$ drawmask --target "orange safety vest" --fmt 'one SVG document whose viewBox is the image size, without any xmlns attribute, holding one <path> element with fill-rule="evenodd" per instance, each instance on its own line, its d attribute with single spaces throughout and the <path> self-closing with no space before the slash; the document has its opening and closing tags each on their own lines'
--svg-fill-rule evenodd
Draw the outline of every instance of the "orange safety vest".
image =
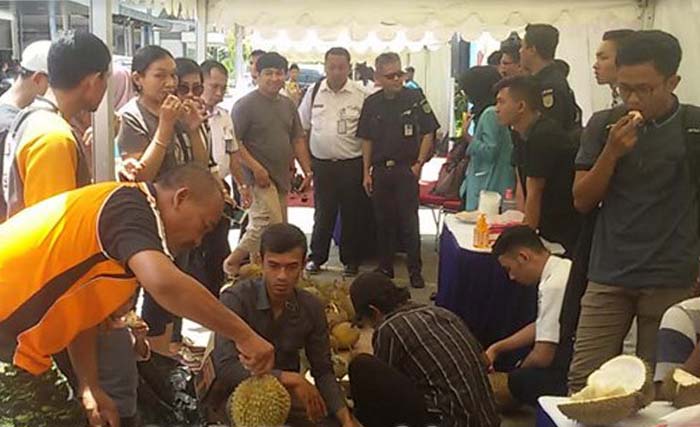
<svg viewBox="0 0 700 427">
<path fill-rule="evenodd" d="M 98 231 L 98 225 L 103 207 L 113 193 L 124 186 L 138 186 L 145 194 L 154 212 L 162 235 L 162 224 L 155 206 L 155 199 L 145 184 L 135 184 L 110 182 L 92 185 L 55 196 L 22 211 L 0 226 L 0 360 L 11 363 L 37 376 L 51 367 L 51 356 L 63 350 L 79 333 L 100 323 L 132 297 L 137 288 L 137 279 L 124 265 L 108 256 L 103 247 Z"/>
</svg>

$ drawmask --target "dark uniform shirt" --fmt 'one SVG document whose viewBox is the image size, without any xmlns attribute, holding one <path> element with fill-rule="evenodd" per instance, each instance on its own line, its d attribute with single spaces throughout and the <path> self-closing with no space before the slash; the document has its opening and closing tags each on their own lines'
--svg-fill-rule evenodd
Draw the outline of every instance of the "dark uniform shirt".
<svg viewBox="0 0 700 427">
<path fill-rule="evenodd" d="M 531 127 L 524 138 L 513 132 L 514 146 L 514 158 L 523 190 L 527 198 L 526 183 L 527 177 L 538 178 L 544 178 L 546 182 L 541 203 L 541 212 L 539 226 L 540 233 L 545 239 L 560 243 L 568 250 L 572 249 L 578 235 L 580 224 L 579 216 L 573 205 L 572 189 L 574 177 L 574 161 L 577 150 L 577 145 L 571 141 L 569 136 L 558 123 L 542 115 Z"/>
<path fill-rule="evenodd" d="M 410 378 L 424 395 L 428 412 L 440 416 L 442 427 L 494 427 L 500 425 L 487 375 L 481 360 L 482 348 L 466 327 L 461 319 L 446 309 L 421 305 L 409 302 L 387 315 L 385 320 L 375 331 L 373 341 L 375 356 Z"/>
<path fill-rule="evenodd" d="M 316 297 L 303 290 L 295 290 L 294 295 L 287 303 L 284 311 L 278 319 L 273 318 L 271 306 L 263 279 L 255 279 L 236 284 L 224 290 L 220 297 L 221 302 L 244 320 L 254 331 L 273 344 L 275 351 L 275 363 L 272 374 L 279 378 L 281 371 L 300 372 L 299 351 L 304 349 L 311 367 L 311 373 L 331 415 L 346 405 L 336 381 L 331 360 L 329 333 L 324 308 Z M 213 358 L 216 375 L 217 386 L 226 389 L 224 395 L 230 394 L 238 384 L 250 376 L 250 372 L 240 363 L 234 342 L 218 334 L 216 334 Z"/>
<path fill-rule="evenodd" d="M 371 164 L 379 164 L 390 160 L 404 164 L 412 164 L 417 161 L 422 137 L 437 130 L 440 126 L 427 100 L 421 91 L 404 88 L 392 99 L 386 98 L 384 89 L 368 97 L 364 102 L 358 125 L 357 136 L 372 141 L 372 153 Z"/>
<path fill-rule="evenodd" d="M 560 123 L 564 130 L 569 131 L 575 130 L 581 128 L 581 108 L 576 104 L 575 96 L 567 81 L 565 76 L 558 70 L 554 64 L 550 64 L 532 76 L 539 82 L 542 92 L 543 111 L 546 116 Z"/>
</svg>

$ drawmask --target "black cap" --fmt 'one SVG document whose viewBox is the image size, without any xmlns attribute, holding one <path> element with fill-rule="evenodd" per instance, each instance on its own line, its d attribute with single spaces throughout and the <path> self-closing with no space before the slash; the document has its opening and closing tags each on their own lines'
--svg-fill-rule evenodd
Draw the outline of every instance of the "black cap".
<svg viewBox="0 0 700 427">
<path fill-rule="evenodd" d="M 370 313 L 370 304 L 383 309 L 388 300 L 398 291 L 397 287 L 390 278 L 384 274 L 377 272 L 368 272 L 362 274 L 355 279 L 351 285 L 350 290 L 350 297 L 356 313 L 355 322 L 359 322 L 363 316 L 368 316 Z"/>
</svg>

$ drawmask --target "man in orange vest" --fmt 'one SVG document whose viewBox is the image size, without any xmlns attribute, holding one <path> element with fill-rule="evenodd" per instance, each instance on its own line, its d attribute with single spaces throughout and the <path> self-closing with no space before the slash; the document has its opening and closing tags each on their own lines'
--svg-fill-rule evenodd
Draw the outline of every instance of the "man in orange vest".
<svg viewBox="0 0 700 427">
<path fill-rule="evenodd" d="M 193 165 L 185 165 L 166 173 L 156 183 L 103 183 L 60 194 L 23 210 L 0 226 L 0 402 L 0 426 L 9 421 L 11 425 L 31 412 L 32 423 L 26 425 L 76 426 L 82 423 L 73 409 L 63 420 L 54 418 L 37 421 L 37 417 L 54 403 L 70 408 L 70 402 L 55 401 L 60 394 L 51 356 L 67 348 L 79 385 L 77 394 L 86 412 L 90 426 L 119 427 L 119 418 L 114 404 L 101 388 L 98 381 L 95 343 L 96 326 L 134 295 L 139 284 L 170 312 L 193 320 L 234 341 L 247 368 L 256 374 L 270 371 L 274 361 L 274 348 L 259 336 L 234 313 L 221 304 L 197 281 L 179 270 L 172 261 L 174 255 L 199 245 L 203 236 L 217 225 L 225 202 L 215 178 L 206 169 Z M 47 396 L 36 395 L 30 402 L 18 402 L 22 397 L 15 394 L 17 387 L 27 389 L 56 388 Z M 22 412 L 17 409 L 19 403 L 31 406 L 37 410 Z M 12 376 L 13 386 L 8 388 L 7 376 Z"/>
</svg>

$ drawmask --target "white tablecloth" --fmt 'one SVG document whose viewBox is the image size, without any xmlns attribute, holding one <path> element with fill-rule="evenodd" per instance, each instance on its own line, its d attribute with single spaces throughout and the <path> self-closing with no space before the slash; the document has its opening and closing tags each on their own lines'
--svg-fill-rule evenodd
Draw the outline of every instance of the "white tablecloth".
<svg viewBox="0 0 700 427">
<path fill-rule="evenodd" d="M 475 252 L 484 253 L 491 253 L 491 249 L 475 248 L 473 244 L 474 240 L 473 236 L 475 225 L 470 223 L 466 223 L 459 220 L 457 218 L 454 214 L 449 214 L 445 216 L 444 225 L 455 237 L 459 246 L 463 249 Z M 561 255 L 565 253 L 564 247 L 557 243 L 553 243 L 546 240 L 542 239 L 544 245 L 552 254 Z"/>
<path fill-rule="evenodd" d="M 668 402 L 654 402 L 646 408 L 642 410 L 635 416 L 608 427 L 654 427 L 662 423 L 661 418 L 677 410 Z M 557 405 L 568 400 L 568 398 L 546 396 L 540 398 L 538 402 L 540 406 L 551 419 L 557 427 L 581 427 L 584 425 L 569 419 L 560 412 Z M 538 423 L 537 427 L 541 427 Z"/>
</svg>

